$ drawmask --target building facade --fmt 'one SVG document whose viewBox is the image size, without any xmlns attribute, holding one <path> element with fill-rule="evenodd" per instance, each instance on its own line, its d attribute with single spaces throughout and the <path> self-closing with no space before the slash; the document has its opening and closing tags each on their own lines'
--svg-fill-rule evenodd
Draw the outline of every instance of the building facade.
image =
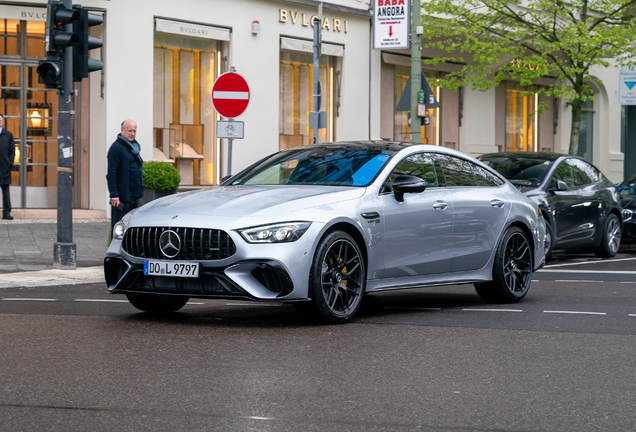
<svg viewBox="0 0 636 432">
<path fill-rule="evenodd" d="M 82 6 L 104 17 L 104 26 L 91 27 L 92 34 L 104 39 L 104 46 L 89 55 L 102 60 L 105 68 L 76 85 L 74 100 L 73 207 L 109 211 L 106 181 L 106 155 L 125 118 L 136 121 L 143 159 L 173 163 L 182 176 L 181 189 L 215 186 L 227 172 L 235 172 L 274 151 L 312 143 L 309 114 L 312 109 L 312 18 L 317 15 L 320 2 L 313 0 L 180 0 L 177 8 L 171 0 L 141 1 L 82 0 Z M 372 0 L 336 0 L 324 3 L 321 25 L 323 43 L 319 71 L 322 88 L 322 111 L 327 111 L 327 127 L 320 130 L 319 141 L 380 139 L 409 141 L 408 113 L 395 109 L 410 72 L 410 50 L 372 51 Z M 39 84 L 35 68 L 44 56 L 46 1 L 0 1 L 0 113 L 5 115 L 6 127 L 14 133 L 17 148 L 11 189 L 13 208 L 56 208 L 57 186 L 57 93 Z M 464 89 L 454 92 L 435 86 L 435 80 L 450 70 L 422 67 L 440 102 L 440 108 L 428 111 L 428 124 L 422 127 L 422 142 L 450 147 L 475 155 L 487 152 L 540 150 L 567 152 L 569 135 L 569 107 L 561 100 L 545 99 L 552 109 L 537 116 L 533 113 L 542 96 L 525 96 L 514 81 L 487 91 Z M 584 155 L 615 181 L 622 180 L 624 165 L 621 147 L 621 109 L 617 101 L 618 73 L 612 69 L 594 71 L 602 81 L 584 115 Z M 216 137 L 216 122 L 223 119 L 214 109 L 210 94 L 214 80 L 233 67 L 250 85 L 250 102 L 245 112 L 235 120 L 244 121 L 244 139 L 233 141 L 231 167 L 227 166 L 228 142 Z M 437 55 L 423 50 L 423 58 Z"/>
</svg>

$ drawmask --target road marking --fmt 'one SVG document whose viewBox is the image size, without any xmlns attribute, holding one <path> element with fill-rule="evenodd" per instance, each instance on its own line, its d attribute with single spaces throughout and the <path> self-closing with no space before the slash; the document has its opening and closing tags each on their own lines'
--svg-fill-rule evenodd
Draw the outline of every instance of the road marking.
<svg viewBox="0 0 636 432">
<path fill-rule="evenodd" d="M 556 280 L 553 282 L 582 282 L 595 283 L 593 282 L 599 283 L 603 283 L 604 281 L 585 280 L 584 280 Z"/>
<path fill-rule="evenodd" d="M 461 309 L 464 311 L 477 311 L 496 312 L 522 312 L 522 310 L 508 309 L 484 309 L 480 308 L 478 309 Z"/>
<path fill-rule="evenodd" d="M 105 299 L 76 299 L 73 301 L 78 302 L 103 302 L 122 303 L 128 303 L 128 300 Z"/>
<path fill-rule="evenodd" d="M 582 262 L 558 264 L 545 266 L 544 269 L 558 267 L 577 265 L 588 264 L 594 264 L 600 262 L 618 262 L 623 261 L 636 260 L 636 258 L 621 258 L 623 259 L 619 259 L 609 260 L 599 259 L 591 261 L 587 260 Z"/>
<path fill-rule="evenodd" d="M 636 317 L 636 314 L 629 314 L 628 316 L 632 317 Z"/>
<path fill-rule="evenodd" d="M 575 311 L 551 311 L 547 310 L 549 311 L 543 311 L 543 313 L 565 314 L 574 314 L 593 315 L 606 315 L 606 313 L 599 312 L 595 312 Z"/>
<path fill-rule="evenodd" d="M 555 273 L 565 273 L 588 274 L 636 274 L 636 271 L 626 271 L 604 270 L 558 270 L 542 269 L 538 272 Z"/>
<path fill-rule="evenodd" d="M 416 310 L 435 311 L 439 311 L 442 309 L 440 308 L 428 308 L 408 307 L 382 307 L 382 309 L 404 310 Z"/>
<path fill-rule="evenodd" d="M 57 299 L 53 299 L 35 298 L 4 298 L 1 300 L 8 301 L 57 301 Z"/>
<path fill-rule="evenodd" d="M 202 302 L 189 302 L 191 301 L 187 302 L 187 305 L 203 305 L 206 303 Z"/>
<path fill-rule="evenodd" d="M 636 284 L 636 282 L 634 281 L 623 281 L 619 283 L 623 284 Z"/>
</svg>

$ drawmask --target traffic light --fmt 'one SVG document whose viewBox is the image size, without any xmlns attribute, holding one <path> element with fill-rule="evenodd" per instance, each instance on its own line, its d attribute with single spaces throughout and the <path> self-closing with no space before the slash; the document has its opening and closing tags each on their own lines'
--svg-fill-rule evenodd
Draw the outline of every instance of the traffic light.
<svg viewBox="0 0 636 432">
<path fill-rule="evenodd" d="M 80 14 L 77 11 L 66 8 L 59 2 L 50 2 L 47 6 L 47 22 L 45 42 L 46 46 L 47 59 L 40 61 L 37 71 L 40 83 L 45 84 L 46 88 L 62 88 L 63 58 L 64 49 L 79 42 L 79 36 L 73 32 L 66 31 L 65 25 L 76 23 L 80 18 Z"/>
<path fill-rule="evenodd" d="M 89 72 L 101 70 L 104 64 L 101 61 L 89 58 L 88 51 L 92 49 L 103 47 L 103 40 L 97 37 L 89 36 L 89 27 L 103 24 L 103 17 L 100 15 L 89 13 L 79 5 L 73 5 L 75 11 L 79 13 L 80 19 L 72 25 L 74 32 L 78 37 L 78 43 L 73 46 L 73 81 L 78 82 L 87 77 Z"/>
</svg>

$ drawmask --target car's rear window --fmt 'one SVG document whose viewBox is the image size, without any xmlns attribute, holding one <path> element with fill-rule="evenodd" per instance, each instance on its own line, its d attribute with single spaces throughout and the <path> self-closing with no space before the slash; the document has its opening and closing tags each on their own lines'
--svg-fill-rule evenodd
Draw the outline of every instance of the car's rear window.
<svg viewBox="0 0 636 432">
<path fill-rule="evenodd" d="M 281 152 L 274 155 L 232 182 L 233 185 L 321 185 L 344 186 L 365 186 L 371 182 L 384 165 L 391 155 L 377 150 L 366 150 L 339 148 L 325 148 L 319 147 L 287 152 Z"/>
<path fill-rule="evenodd" d="M 492 168 L 514 184 L 530 187 L 538 187 L 543 180 L 549 168 L 553 162 L 548 160 L 542 159 L 518 157 L 513 158 L 494 156 L 482 157 L 481 161 Z"/>
</svg>

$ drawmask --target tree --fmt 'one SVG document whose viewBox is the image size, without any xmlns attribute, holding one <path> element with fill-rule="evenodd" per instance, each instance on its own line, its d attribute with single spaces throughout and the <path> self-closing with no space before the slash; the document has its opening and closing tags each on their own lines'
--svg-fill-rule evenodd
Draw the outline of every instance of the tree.
<svg viewBox="0 0 636 432">
<path fill-rule="evenodd" d="M 459 70 L 446 76 L 439 83 L 453 89 L 470 84 L 474 88 L 488 89 L 506 79 L 518 79 L 523 86 L 531 85 L 542 77 L 554 78 L 554 85 L 539 88 L 539 92 L 566 100 L 572 107 L 572 121 L 569 154 L 577 154 L 582 108 L 593 93 L 588 83 L 596 81 L 590 74 L 590 69 L 595 66 L 607 67 L 626 64 L 635 64 L 636 32 L 636 0 L 521 0 L 517 2 L 502 0 L 426 0 L 423 4 L 423 46 L 441 50 L 448 55 L 426 61 L 427 63 L 452 62 L 461 64 Z"/>
</svg>

